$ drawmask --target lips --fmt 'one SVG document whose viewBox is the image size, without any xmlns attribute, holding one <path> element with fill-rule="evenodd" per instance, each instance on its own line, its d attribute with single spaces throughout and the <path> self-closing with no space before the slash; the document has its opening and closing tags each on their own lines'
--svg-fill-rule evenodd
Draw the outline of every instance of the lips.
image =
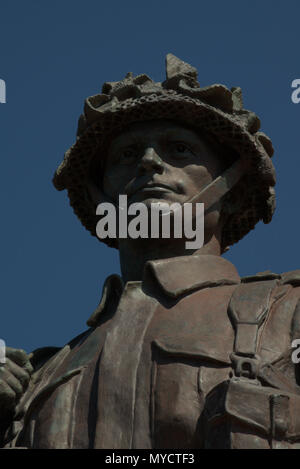
<svg viewBox="0 0 300 469">
<path fill-rule="evenodd" d="M 153 182 L 141 183 L 135 186 L 133 186 L 129 192 L 130 197 L 138 192 L 146 191 L 145 192 L 149 191 L 149 192 L 153 191 L 164 192 L 169 191 L 173 192 L 177 192 L 174 188 L 166 184 L 152 181 Z"/>
<path fill-rule="evenodd" d="M 151 190 L 169 191 L 173 191 L 172 188 L 166 185 L 162 184 L 152 183 L 154 184 L 147 184 L 143 186 L 139 189 L 140 191 Z"/>
</svg>

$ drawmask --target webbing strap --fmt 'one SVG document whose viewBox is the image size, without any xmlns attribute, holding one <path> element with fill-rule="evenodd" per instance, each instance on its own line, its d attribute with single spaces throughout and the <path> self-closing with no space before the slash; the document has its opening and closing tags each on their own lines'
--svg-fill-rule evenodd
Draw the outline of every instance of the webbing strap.
<svg viewBox="0 0 300 469">
<path fill-rule="evenodd" d="M 241 376 L 253 379 L 257 377 L 260 359 L 257 353 L 257 343 L 258 329 L 264 321 L 270 309 L 270 300 L 273 289 L 277 284 L 277 280 L 271 280 L 269 281 L 263 281 L 247 283 L 243 283 L 236 288 L 231 298 L 228 311 L 231 320 L 235 330 L 234 352 L 231 357 L 236 376 Z"/>
</svg>

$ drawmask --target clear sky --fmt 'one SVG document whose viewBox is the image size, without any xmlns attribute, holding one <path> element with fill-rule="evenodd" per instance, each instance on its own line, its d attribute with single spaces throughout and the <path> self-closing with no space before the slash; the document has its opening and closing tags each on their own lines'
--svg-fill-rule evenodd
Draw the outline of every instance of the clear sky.
<svg viewBox="0 0 300 469">
<path fill-rule="evenodd" d="M 87 328 L 85 323 L 99 301 L 104 280 L 110 273 L 119 272 L 118 253 L 93 238 L 81 225 L 69 206 L 66 193 L 56 191 L 52 185 L 52 176 L 66 149 L 73 143 L 78 119 L 85 97 L 101 92 L 103 82 L 121 80 L 129 70 L 135 74 L 145 73 L 158 82 L 165 77 L 164 62 L 166 53 L 170 52 L 198 68 L 200 85 L 204 86 L 216 83 L 243 87 L 245 107 L 256 112 L 262 120 L 262 130 L 272 138 L 275 149 L 274 162 L 277 172 L 277 210 L 270 225 L 261 223 L 237 245 L 233 246 L 226 257 L 236 265 L 241 276 L 269 269 L 277 273 L 300 268 L 299 243 L 300 222 L 299 217 L 299 147 L 300 105 L 291 102 L 292 81 L 300 77 L 299 47 L 300 31 L 299 25 L 300 5 L 298 0 L 277 1 L 273 0 L 209 0 L 150 0 L 107 1 L 91 0 L 62 0 L 42 1 L 2 0 L 0 8 L 0 79 L 5 80 L 7 88 L 7 103 L 0 106 L 1 202 L 1 281 L 0 304 L 1 317 L 0 336 L 9 345 L 29 351 L 45 345 L 62 345 Z"/>
</svg>

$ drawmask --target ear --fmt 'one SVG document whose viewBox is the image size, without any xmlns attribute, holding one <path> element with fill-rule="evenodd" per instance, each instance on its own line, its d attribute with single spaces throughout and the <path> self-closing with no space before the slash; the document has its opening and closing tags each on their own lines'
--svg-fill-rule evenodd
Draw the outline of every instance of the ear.
<svg viewBox="0 0 300 469">
<path fill-rule="evenodd" d="M 234 213 L 241 210 L 245 200 L 246 194 L 246 187 L 242 179 L 239 184 L 230 190 L 230 192 L 225 195 L 222 202 L 222 207 L 221 212 L 223 226 L 225 224 L 228 217 Z"/>
</svg>

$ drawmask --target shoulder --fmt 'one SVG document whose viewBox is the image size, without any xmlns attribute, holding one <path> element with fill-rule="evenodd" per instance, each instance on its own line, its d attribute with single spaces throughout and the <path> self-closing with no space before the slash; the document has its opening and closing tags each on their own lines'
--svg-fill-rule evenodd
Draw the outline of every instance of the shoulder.
<svg viewBox="0 0 300 469">
<path fill-rule="evenodd" d="M 300 268 L 299 270 L 295 270 L 286 272 L 281 274 L 281 283 L 284 284 L 289 284 L 295 287 L 300 287 Z"/>
<path fill-rule="evenodd" d="M 30 354 L 30 361 L 33 367 L 35 372 L 39 370 L 44 365 L 49 362 L 50 359 L 55 359 L 55 356 L 62 352 L 66 350 L 72 350 L 75 346 L 79 345 L 89 336 L 93 329 L 89 327 L 89 329 L 80 334 L 74 338 L 70 341 L 63 347 L 48 346 L 35 349 Z"/>
<path fill-rule="evenodd" d="M 290 285 L 294 287 L 300 287 L 300 269 L 298 270 L 294 270 L 278 274 L 273 272 L 269 270 L 257 273 L 249 276 L 241 277 L 241 282 L 244 283 L 259 282 L 266 281 L 270 281 L 272 280 L 277 282 L 274 282 L 274 286 L 279 287 L 283 285 Z"/>
<path fill-rule="evenodd" d="M 272 303 L 274 304 L 272 317 L 270 323 L 276 325 L 274 332 L 280 325 L 283 326 L 283 320 L 289 329 L 292 337 L 296 335 L 300 337 L 300 269 L 277 274 L 269 271 L 260 272 L 254 275 L 241 278 L 241 282 L 245 284 L 250 283 L 273 282 L 272 291 Z"/>
<path fill-rule="evenodd" d="M 62 349 L 60 347 L 46 346 L 48 347 L 43 347 L 33 350 L 30 354 L 30 361 L 34 369 L 34 371 L 36 371 L 41 368 L 44 364 L 58 352 Z"/>
</svg>

